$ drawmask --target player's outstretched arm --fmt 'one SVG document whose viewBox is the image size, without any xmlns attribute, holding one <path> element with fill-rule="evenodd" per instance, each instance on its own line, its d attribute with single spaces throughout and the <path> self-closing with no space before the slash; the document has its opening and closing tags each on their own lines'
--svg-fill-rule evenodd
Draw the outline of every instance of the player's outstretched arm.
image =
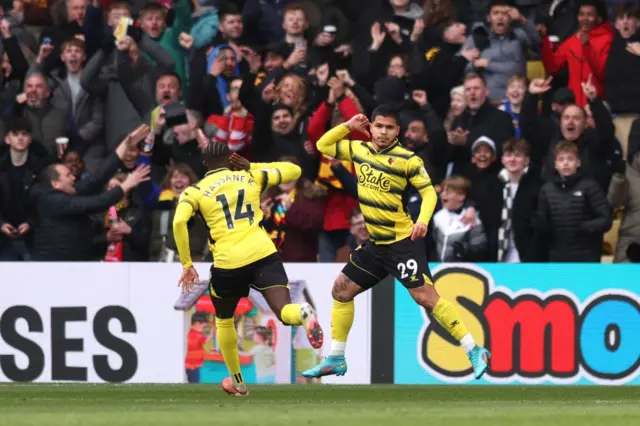
<svg viewBox="0 0 640 426">
<path fill-rule="evenodd" d="M 368 135 L 369 122 L 366 116 L 362 114 L 358 114 L 345 123 L 337 126 L 326 133 L 317 141 L 316 145 L 319 152 L 339 160 L 348 161 L 352 161 L 352 154 L 351 141 L 343 139 L 352 131 L 359 131 Z"/>
<path fill-rule="evenodd" d="M 425 168 L 422 160 L 419 157 L 415 156 L 408 161 L 407 168 L 407 177 L 410 182 L 418 191 L 422 198 L 420 213 L 416 223 L 421 223 L 428 225 L 435 209 L 437 201 L 437 195 L 430 178 Z"/>
<path fill-rule="evenodd" d="M 261 174 L 255 178 L 261 181 L 263 190 L 269 187 L 275 186 L 281 183 L 286 183 L 295 181 L 301 177 L 302 169 L 298 166 L 289 162 L 272 162 L 270 163 L 251 163 L 250 169 L 257 171 Z"/>
<path fill-rule="evenodd" d="M 177 250 L 184 269 L 191 267 L 192 263 L 189 241 L 189 235 L 187 223 L 193 215 L 197 207 L 197 204 L 188 193 L 188 189 L 182 193 L 173 220 L 173 232 Z"/>
</svg>

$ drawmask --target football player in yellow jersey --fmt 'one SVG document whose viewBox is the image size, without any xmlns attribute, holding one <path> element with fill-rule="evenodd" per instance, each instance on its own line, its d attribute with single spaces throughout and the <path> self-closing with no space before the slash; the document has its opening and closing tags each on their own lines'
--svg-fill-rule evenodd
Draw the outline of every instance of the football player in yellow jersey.
<svg viewBox="0 0 640 426">
<path fill-rule="evenodd" d="M 260 206 L 260 195 L 266 188 L 299 179 L 301 168 L 291 163 L 256 163 L 252 164 L 238 156 L 231 157 L 226 144 L 210 142 L 204 153 L 204 163 L 209 171 L 201 181 L 185 190 L 180 197 L 173 224 L 174 235 L 181 262 L 184 268 L 179 283 L 188 292 L 199 279 L 191 259 L 187 223 L 194 214 L 199 214 L 210 230 L 210 245 L 215 260 L 211 268 L 209 288 L 216 315 L 217 337 L 225 363 L 231 376 L 223 381 L 222 386 L 228 394 L 243 396 L 249 394 L 241 373 L 238 349 L 238 339 L 234 322 L 234 314 L 240 298 L 248 296 L 250 286 L 262 293 L 274 313 L 285 325 L 304 325 L 310 344 L 316 349 L 322 347 L 323 333 L 312 307 L 308 304 L 291 304 L 287 276 L 282 262 L 272 241 L 260 225 L 263 215 Z"/>
<path fill-rule="evenodd" d="M 329 375 L 344 375 L 347 370 L 345 355 L 346 341 L 354 319 L 354 298 L 360 293 L 371 288 L 390 274 L 403 284 L 417 303 L 425 308 L 464 348 L 471 362 L 475 377 L 479 379 L 488 367 L 489 352 L 475 343 L 452 304 L 439 296 L 433 284 L 427 261 L 425 245 L 422 239 L 426 236 L 427 227 L 435 208 L 437 196 L 422 160 L 398 142 L 399 129 L 396 111 L 391 106 L 381 105 L 372 113 L 372 123 L 363 115 L 356 115 L 347 122 L 332 129 L 317 142 L 317 148 L 322 153 L 340 160 L 353 161 L 357 173 L 359 202 L 371 240 L 353 252 L 350 260 L 336 279 L 332 292 L 333 299 L 331 352 L 319 365 L 302 373 L 306 377 L 319 377 Z M 421 211 L 417 221 L 413 223 L 406 208 L 406 195 L 411 184 L 422 196 Z M 370 129 L 371 142 L 352 141 L 344 139 L 352 130 L 368 134 Z"/>
</svg>

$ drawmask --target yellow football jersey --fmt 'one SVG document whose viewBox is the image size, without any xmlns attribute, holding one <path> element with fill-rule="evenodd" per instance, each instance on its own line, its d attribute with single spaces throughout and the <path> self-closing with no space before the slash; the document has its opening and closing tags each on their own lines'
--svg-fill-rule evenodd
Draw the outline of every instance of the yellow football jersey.
<svg viewBox="0 0 640 426">
<path fill-rule="evenodd" d="M 417 221 L 428 225 L 435 208 L 437 196 L 421 158 L 405 148 L 397 141 L 388 147 L 378 152 L 371 142 L 344 140 L 350 130 L 344 125 L 339 125 L 325 134 L 317 143 L 318 150 L 322 153 L 338 159 L 354 163 L 358 182 L 358 200 L 372 241 L 377 244 L 389 244 L 406 238 L 410 235 L 414 224 L 406 208 L 408 192 L 411 186 L 415 187 L 422 196 L 421 212 Z"/>
<path fill-rule="evenodd" d="M 199 214 L 209 229 L 210 246 L 214 257 L 214 264 L 217 268 L 234 269 L 253 263 L 276 252 L 276 248 L 266 232 L 260 226 L 263 215 L 260 205 L 260 195 L 266 188 L 299 179 L 301 172 L 300 167 L 291 163 L 252 163 L 250 171 L 232 171 L 228 169 L 219 169 L 208 172 L 203 180 L 185 190 L 181 195 L 173 223 L 174 235 L 181 262 L 185 268 L 192 265 L 188 238 L 187 221 L 195 214 Z"/>
</svg>

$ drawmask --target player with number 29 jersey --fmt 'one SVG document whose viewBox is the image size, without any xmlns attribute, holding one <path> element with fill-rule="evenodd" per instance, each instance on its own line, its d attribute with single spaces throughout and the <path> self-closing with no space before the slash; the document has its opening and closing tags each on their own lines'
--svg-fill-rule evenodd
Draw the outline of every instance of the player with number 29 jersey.
<svg viewBox="0 0 640 426">
<path fill-rule="evenodd" d="M 180 197 L 180 201 L 190 204 L 196 214 L 200 215 L 209 229 L 210 247 L 214 257 L 214 267 L 224 269 L 233 269 L 242 267 L 257 261 L 278 251 L 266 232 L 260 226 L 263 216 L 260 204 L 260 195 L 267 188 L 297 179 L 300 174 L 300 168 L 291 163 L 279 162 L 277 163 L 252 163 L 249 171 L 234 171 L 227 169 L 213 170 L 207 173 L 203 180 L 185 190 Z M 191 266 L 191 258 L 181 258 L 184 268 Z M 184 250 L 180 252 L 187 254 L 189 250 Z"/>
</svg>

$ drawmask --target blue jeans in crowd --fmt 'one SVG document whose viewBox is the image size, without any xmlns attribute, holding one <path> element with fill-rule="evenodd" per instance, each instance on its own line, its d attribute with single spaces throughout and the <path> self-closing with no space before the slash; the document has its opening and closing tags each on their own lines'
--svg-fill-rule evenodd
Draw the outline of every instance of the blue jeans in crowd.
<svg viewBox="0 0 640 426">
<path fill-rule="evenodd" d="M 4 246 L 0 247 L 0 261 L 31 261 L 31 256 L 28 250 L 26 243 L 22 238 L 8 240 Z"/>
</svg>

